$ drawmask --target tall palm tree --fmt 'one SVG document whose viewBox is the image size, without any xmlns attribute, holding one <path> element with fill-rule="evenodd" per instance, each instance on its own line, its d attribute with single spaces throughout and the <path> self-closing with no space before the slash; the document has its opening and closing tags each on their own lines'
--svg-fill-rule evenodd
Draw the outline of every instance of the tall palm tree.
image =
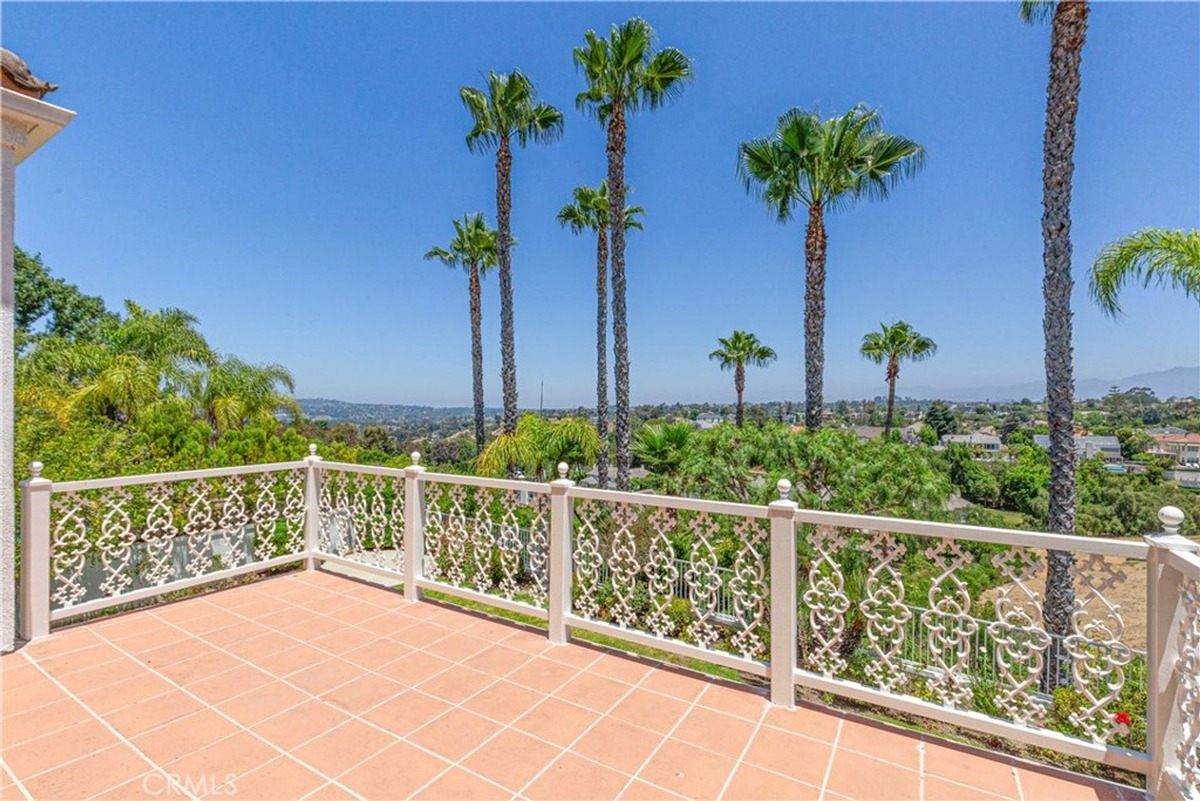
<svg viewBox="0 0 1200 801">
<path fill-rule="evenodd" d="M 690 59 L 680 50 L 668 46 L 654 51 L 655 31 L 644 19 L 633 18 L 620 25 L 613 25 L 607 40 L 590 30 L 585 33 L 585 44 L 572 50 L 574 61 L 585 77 L 587 88 L 576 97 L 577 106 L 596 117 L 606 130 L 607 178 L 610 206 L 612 302 L 614 334 L 614 361 L 617 488 L 624 490 L 630 489 L 629 355 L 626 309 L 625 242 L 625 202 L 624 161 L 626 152 L 627 116 L 643 109 L 653 110 L 679 95 L 692 75 Z"/>
<path fill-rule="evenodd" d="M 825 213 L 846 209 L 862 198 L 884 199 L 897 183 L 916 174 L 924 166 L 925 148 L 913 140 L 883 131 L 880 113 L 860 103 L 846 114 L 822 120 L 817 112 L 794 108 L 779 117 L 774 131 L 768 136 L 739 144 L 738 171 L 748 192 L 760 197 L 781 223 L 792 219 L 796 206 L 808 207 L 805 246 L 805 353 L 806 425 L 810 430 L 818 428 L 822 422 L 826 259 Z"/>
<path fill-rule="evenodd" d="M 1189 231 L 1147 228 L 1105 245 L 1098 255 L 1091 270 L 1090 293 L 1094 301 L 1109 315 L 1115 317 L 1122 312 L 1117 296 L 1125 281 L 1140 279 L 1144 286 L 1149 286 L 1152 282 L 1160 285 L 1172 285 L 1194 299 L 1200 300 L 1200 230 Z"/>
<path fill-rule="evenodd" d="M 893 425 L 893 418 L 896 382 L 898 378 L 900 362 L 906 359 L 910 361 L 922 361 L 936 355 L 937 345 L 933 340 L 920 334 L 908 323 L 901 320 L 890 326 L 881 323 L 880 331 L 870 332 L 864 336 L 860 349 L 860 354 L 878 364 L 886 364 L 886 379 L 889 386 L 885 428 L 885 436 L 890 433 Z"/>
<path fill-rule="evenodd" d="M 453 220 L 455 235 L 446 250 L 435 246 L 424 255 L 425 260 L 438 259 L 451 268 L 462 268 L 467 272 L 469 279 L 469 308 L 471 332 L 474 418 L 476 453 L 483 451 L 486 437 L 485 427 L 483 377 L 483 360 L 481 324 L 481 276 L 497 264 L 497 231 L 487 226 L 482 214 L 466 215 L 460 220 Z"/>
<path fill-rule="evenodd" d="M 596 254 L 597 326 L 597 430 L 601 443 L 596 465 L 598 485 L 603 488 L 608 487 L 608 447 L 607 314 L 608 293 L 607 284 L 608 258 L 608 236 L 610 212 L 606 179 L 596 188 L 578 185 L 573 192 L 574 202 L 563 207 L 557 215 L 557 220 L 577 234 L 587 231 L 595 232 L 597 237 Z M 626 206 L 624 228 L 642 230 L 642 224 L 637 217 L 645 213 L 641 206 Z"/>
<path fill-rule="evenodd" d="M 1019 13 L 1024 21 L 1031 22 L 1052 17 L 1044 140 L 1042 232 L 1043 236 L 1045 369 L 1046 377 L 1051 469 L 1047 525 L 1050 533 L 1075 534 L 1075 450 L 1074 445 L 1072 323 L 1070 299 L 1073 286 L 1070 206 L 1074 168 L 1075 127 L 1080 95 L 1080 66 L 1089 9 L 1087 0 L 1022 0 Z M 1071 574 L 1075 559 L 1069 551 L 1049 551 L 1044 618 L 1048 632 L 1064 636 L 1070 633 L 1075 591 Z M 1047 674 L 1051 687 L 1059 684 L 1060 677 Z"/>
<path fill-rule="evenodd" d="M 520 71 L 515 69 L 509 74 L 489 72 L 486 90 L 469 87 L 460 88 L 460 98 L 472 117 L 473 126 L 465 138 L 470 152 L 496 152 L 497 244 L 501 306 L 501 345 L 503 408 L 502 431 L 508 434 L 515 433 L 517 422 L 517 395 L 511 266 L 511 199 L 512 139 L 522 148 L 529 142 L 551 143 L 561 135 L 564 121 L 561 111 L 539 100 L 533 83 Z"/>
<path fill-rule="evenodd" d="M 743 395 L 745 387 L 745 367 L 748 363 L 753 366 L 764 367 L 777 358 L 774 350 L 762 344 L 754 334 L 736 330 L 727 338 L 718 338 L 720 347 L 709 354 L 710 360 L 719 360 L 721 370 L 734 370 L 735 382 L 735 390 L 737 396 L 735 422 L 738 428 L 743 427 L 744 421 Z"/>
</svg>

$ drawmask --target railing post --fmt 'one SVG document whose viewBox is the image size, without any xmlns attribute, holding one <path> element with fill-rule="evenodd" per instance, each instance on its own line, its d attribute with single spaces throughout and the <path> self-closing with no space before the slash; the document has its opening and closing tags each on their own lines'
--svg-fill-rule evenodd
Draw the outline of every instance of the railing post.
<svg viewBox="0 0 1200 801">
<path fill-rule="evenodd" d="M 317 567 L 316 553 L 320 551 L 320 478 L 318 465 L 322 460 L 317 454 L 317 444 L 309 444 L 309 456 L 304 459 L 307 466 L 304 497 L 305 501 L 305 529 L 306 569 L 312 570 Z"/>
<path fill-rule="evenodd" d="M 405 552 L 404 569 L 404 594 L 407 601 L 421 601 L 422 593 L 417 582 L 423 576 L 424 558 L 424 539 L 426 512 L 425 505 L 425 487 L 421 478 L 427 469 L 419 465 L 420 453 L 414 451 L 411 455 L 413 465 L 405 469 L 404 543 Z"/>
<path fill-rule="evenodd" d="M 1184 516 L 1180 509 L 1167 505 L 1157 513 L 1165 531 L 1144 537 L 1150 548 L 1147 559 L 1147 707 L 1146 736 L 1151 765 L 1147 777 L 1147 796 L 1152 799 L 1172 799 L 1181 797 L 1177 787 L 1168 776 L 1168 771 L 1179 775 L 1178 749 L 1183 735 L 1178 703 L 1179 683 L 1179 630 L 1185 614 L 1180 595 L 1182 576 L 1165 558 L 1170 551 L 1199 551 L 1200 545 L 1179 535 Z"/>
<path fill-rule="evenodd" d="M 794 673 L 797 662 L 798 611 L 797 606 L 797 566 L 794 516 L 799 504 L 788 499 L 792 483 L 782 478 L 776 486 L 781 498 L 769 504 L 771 597 L 770 603 L 771 660 L 770 667 L 771 703 L 789 709 L 795 709 Z"/>
<path fill-rule="evenodd" d="M 49 635 L 50 627 L 50 594 L 52 569 L 50 547 L 51 505 L 52 481 L 41 477 L 42 463 L 34 461 L 30 465 L 31 478 L 21 482 L 21 577 L 22 611 L 21 632 L 24 639 L 32 640 Z"/>
<path fill-rule="evenodd" d="M 551 644 L 564 645 L 570 641 L 569 628 L 564 620 L 571 611 L 572 597 L 572 573 L 573 500 L 567 493 L 576 483 L 567 479 L 568 467 L 567 463 L 559 463 L 558 468 L 559 479 L 551 482 L 548 596 L 548 634 Z"/>
</svg>

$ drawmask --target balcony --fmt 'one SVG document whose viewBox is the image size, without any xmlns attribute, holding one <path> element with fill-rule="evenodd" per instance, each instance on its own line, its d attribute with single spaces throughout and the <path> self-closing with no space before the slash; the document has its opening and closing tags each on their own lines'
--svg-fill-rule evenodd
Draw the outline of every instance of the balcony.
<svg viewBox="0 0 1200 801">
<path fill-rule="evenodd" d="M 4 795 L 40 798 L 234 795 L 244 798 L 354 797 L 695 798 L 1195 798 L 1200 771 L 1200 562 L 1193 543 L 1168 531 L 1143 543 L 1077 538 L 801 510 L 784 497 L 765 507 L 585 489 L 566 481 L 519 482 L 322 462 L 316 455 L 296 463 L 71 482 L 35 477 L 23 484 L 21 617 L 27 645 L 3 658 Z M 1145 789 L 1090 778 L 796 699 L 797 690 L 861 702 L 882 715 L 994 738 L 1146 776 Z M 1058 638 L 1042 630 L 1039 585 L 1048 549 L 1075 553 L 1076 597 L 1071 633 Z M 1142 625 L 1130 627 L 1108 595 L 1142 560 L 1153 583 Z M 969 572 L 986 560 L 1008 580 L 992 591 L 986 616 L 970 594 Z M 710 670 L 706 675 L 622 652 L 625 648 L 662 653 Z M 903 564 L 919 550 L 924 568 L 920 598 Z M 1042 685 L 1055 672 L 1073 702 L 1065 708 Z"/>
</svg>

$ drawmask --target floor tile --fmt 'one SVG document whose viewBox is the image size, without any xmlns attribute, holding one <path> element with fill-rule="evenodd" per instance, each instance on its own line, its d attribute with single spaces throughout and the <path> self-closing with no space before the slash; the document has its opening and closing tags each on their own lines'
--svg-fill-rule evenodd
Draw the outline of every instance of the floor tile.
<svg viewBox="0 0 1200 801">
<path fill-rule="evenodd" d="M 690 798 L 717 798 L 736 764 L 734 760 L 674 739 L 668 739 L 651 758 L 638 774 L 638 778 Z"/>
<path fill-rule="evenodd" d="M 407 736 L 407 740 L 428 750 L 450 761 L 456 761 L 482 744 L 500 729 L 499 725 L 468 711 L 456 708 L 449 711 Z"/>
<path fill-rule="evenodd" d="M 363 798 L 370 799 L 388 799 L 408 797 L 448 767 L 449 763 L 406 742 L 398 742 L 373 756 L 340 777 L 338 781 Z"/>
<path fill-rule="evenodd" d="M 656 733 L 613 718 L 602 718 L 575 743 L 571 747 L 571 751 L 629 774 L 634 775 L 664 739 Z"/>
<path fill-rule="evenodd" d="M 562 753 L 562 749 L 514 729 L 508 729 L 501 732 L 463 760 L 463 766 L 515 792 L 521 789 L 540 771 Z"/>
</svg>

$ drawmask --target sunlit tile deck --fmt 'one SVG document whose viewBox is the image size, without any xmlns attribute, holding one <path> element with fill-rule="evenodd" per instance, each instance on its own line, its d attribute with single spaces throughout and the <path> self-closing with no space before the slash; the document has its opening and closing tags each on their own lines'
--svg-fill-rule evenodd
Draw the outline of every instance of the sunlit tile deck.
<svg viewBox="0 0 1200 801">
<path fill-rule="evenodd" d="M 245 799 L 342 798 L 639 798 L 1074 799 L 1142 797 L 1140 792 L 997 756 L 827 710 L 802 707 L 793 712 L 770 706 L 761 694 L 586 645 L 550 646 L 544 634 L 432 603 L 409 603 L 392 591 L 322 571 L 295 573 L 67 629 L 3 657 L 3 798 L 231 797 Z"/>
</svg>

